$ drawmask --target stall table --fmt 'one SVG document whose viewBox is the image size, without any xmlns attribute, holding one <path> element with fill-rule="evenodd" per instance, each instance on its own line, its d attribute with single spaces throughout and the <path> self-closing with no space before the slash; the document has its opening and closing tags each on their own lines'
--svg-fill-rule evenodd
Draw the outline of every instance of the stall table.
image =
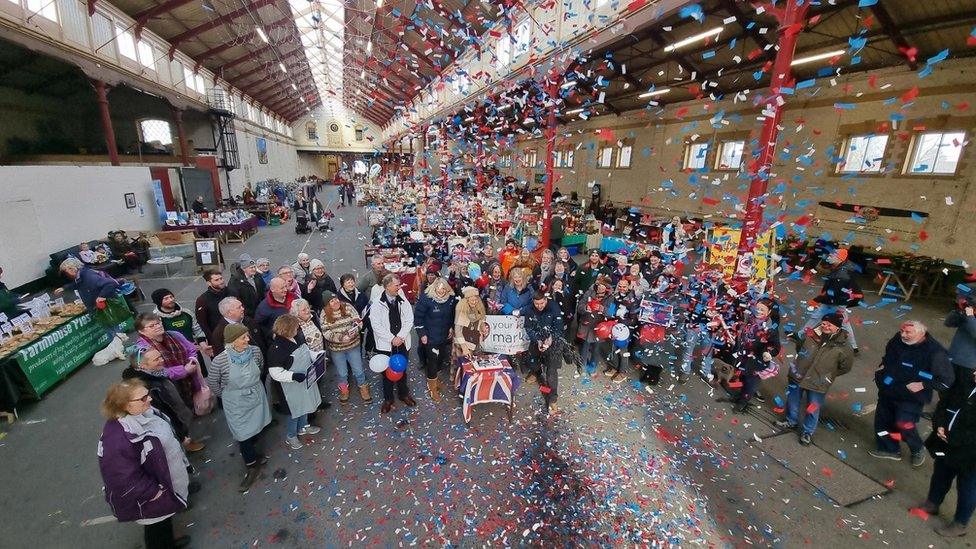
<svg viewBox="0 0 976 549">
<path fill-rule="evenodd" d="M 502 403 L 508 407 L 508 417 L 510 422 L 513 418 L 515 402 L 515 393 L 520 385 L 520 380 L 506 357 L 500 357 L 501 367 L 490 369 L 480 369 L 475 365 L 479 358 L 486 358 L 491 355 L 478 355 L 474 357 L 459 357 L 457 363 L 457 367 L 454 378 L 454 383 L 459 395 L 462 399 L 462 413 L 465 424 L 469 423 L 471 419 L 473 406 L 488 403 Z"/>
<path fill-rule="evenodd" d="M 109 338 L 105 328 L 96 322 L 91 314 L 86 312 L 70 317 L 63 323 L 53 328 L 36 339 L 0 357 L 0 410 L 14 410 L 20 400 L 39 400 L 44 393 L 75 370 L 89 361 L 93 355 L 109 343 Z M 132 330 L 131 317 L 126 323 L 126 330 Z"/>
<path fill-rule="evenodd" d="M 234 242 L 244 243 L 251 236 L 256 233 L 258 225 L 258 217 L 254 215 L 238 224 L 209 224 L 187 225 L 167 225 L 163 227 L 162 231 L 172 231 L 192 229 L 195 233 L 201 237 L 206 237 L 214 235 L 223 243 Z"/>
</svg>

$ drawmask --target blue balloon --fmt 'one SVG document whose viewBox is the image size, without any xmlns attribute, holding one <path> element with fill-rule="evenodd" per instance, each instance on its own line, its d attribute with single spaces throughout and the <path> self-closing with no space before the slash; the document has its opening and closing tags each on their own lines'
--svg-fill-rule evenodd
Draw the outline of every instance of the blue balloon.
<svg viewBox="0 0 976 549">
<path fill-rule="evenodd" d="M 618 348 L 625 348 L 627 347 L 629 343 L 629 339 L 624 339 L 620 340 L 614 340 L 614 345 Z"/>
<path fill-rule="evenodd" d="M 389 367 L 394 371 L 399 373 L 403 372 L 407 369 L 408 363 L 407 357 L 401 354 L 396 354 L 391 356 L 389 363 Z"/>
</svg>

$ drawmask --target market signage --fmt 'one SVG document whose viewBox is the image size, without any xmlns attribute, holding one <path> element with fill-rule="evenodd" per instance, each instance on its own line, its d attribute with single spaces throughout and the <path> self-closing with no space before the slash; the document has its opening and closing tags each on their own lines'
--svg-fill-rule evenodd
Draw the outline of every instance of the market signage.
<svg viewBox="0 0 976 549">
<path fill-rule="evenodd" d="M 97 352 L 109 343 L 109 337 L 104 327 L 95 322 L 92 316 L 86 313 L 75 318 L 18 351 L 13 357 L 28 379 L 37 398 L 69 373 L 85 363 Z"/>
<path fill-rule="evenodd" d="M 481 346 L 482 351 L 489 353 L 496 353 L 509 355 L 528 350 L 529 342 L 524 326 L 524 317 L 512 315 L 487 315 L 486 320 L 488 329 Z"/>
</svg>

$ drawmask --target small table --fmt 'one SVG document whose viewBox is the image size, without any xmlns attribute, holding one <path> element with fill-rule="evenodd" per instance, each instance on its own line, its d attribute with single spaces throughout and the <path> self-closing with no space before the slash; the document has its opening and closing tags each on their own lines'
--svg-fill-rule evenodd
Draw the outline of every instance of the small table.
<svg viewBox="0 0 976 549">
<path fill-rule="evenodd" d="M 467 357 L 460 357 L 457 362 L 458 366 L 454 378 L 454 383 L 459 395 L 462 399 L 462 413 L 465 424 L 470 423 L 473 406 L 493 402 L 505 404 L 508 408 L 508 416 L 510 423 L 513 418 L 516 391 L 520 385 L 520 380 L 507 358 L 500 357 L 502 368 L 480 370 L 476 368 L 474 363 L 479 357 L 475 355 L 474 359 Z"/>
<path fill-rule="evenodd" d="M 170 278 L 169 266 L 173 264 L 180 263 L 181 265 L 183 261 L 183 257 L 175 256 L 162 256 L 164 257 L 155 258 L 148 260 L 147 263 L 151 265 L 160 265 L 164 266 L 166 278 Z"/>
</svg>

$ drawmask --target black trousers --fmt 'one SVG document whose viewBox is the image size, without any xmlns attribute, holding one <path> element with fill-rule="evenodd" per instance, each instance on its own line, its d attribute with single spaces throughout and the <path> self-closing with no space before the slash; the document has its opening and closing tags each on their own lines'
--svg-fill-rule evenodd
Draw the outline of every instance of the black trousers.
<svg viewBox="0 0 976 549">
<path fill-rule="evenodd" d="M 531 343 L 531 360 L 527 361 L 531 364 L 532 372 L 537 375 L 542 385 L 549 388 L 549 393 L 543 392 L 544 402 L 547 409 L 549 405 L 557 403 L 558 398 L 558 375 L 559 369 L 562 365 L 563 357 L 561 346 L 556 345 L 550 346 L 545 352 L 540 352 L 536 343 Z"/>
<path fill-rule="evenodd" d="M 404 372 L 402 377 L 395 383 L 389 380 L 385 374 L 382 375 L 382 384 L 384 400 L 390 402 L 394 401 L 396 394 L 402 399 L 410 394 L 409 387 L 407 382 L 409 366 Z M 408 351 L 402 346 L 398 348 L 393 348 L 391 352 L 377 351 L 377 353 L 389 356 L 399 353 L 409 357 Z"/>
<path fill-rule="evenodd" d="M 419 347 L 424 350 L 424 363 L 427 379 L 432 380 L 437 378 L 439 372 L 447 368 L 450 362 L 452 342 L 448 341 L 437 345 L 426 344 Z"/>
<path fill-rule="evenodd" d="M 259 435 L 255 435 L 250 438 L 243 441 L 239 441 L 239 449 L 246 466 L 252 465 L 258 461 L 258 455 L 256 447 L 256 442 Z"/>
<path fill-rule="evenodd" d="M 152 524 L 144 526 L 144 538 L 146 549 L 172 549 L 175 544 L 172 516 L 162 521 Z"/>
</svg>

